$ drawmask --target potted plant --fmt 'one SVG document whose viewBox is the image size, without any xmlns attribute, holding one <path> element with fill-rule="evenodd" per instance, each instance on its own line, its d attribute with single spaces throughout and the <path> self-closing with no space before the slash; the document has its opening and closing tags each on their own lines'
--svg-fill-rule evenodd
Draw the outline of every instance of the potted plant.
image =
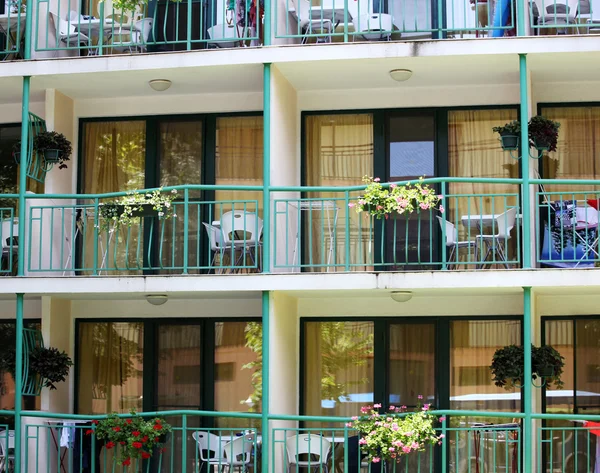
<svg viewBox="0 0 600 473">
<path fill-rule="evenodd" d="M 46 164 L 58 164 L 58 169 L 63 169 L 67 168 L 66 162 L 69 161 L 72 153 L 72 147 L 71 143 L 63 134 L 52 131 L 45 131 L 37 134 L 33 139 L 33 151 L 43 158 Z M 13 155 L 16 162 L 20 163 L 20 152 L 21 142 L 19 141 L 13 145 Z"/>
<path fill-rule="evenodd" d="M 407 412 L 406 406 L 398 407 L 391 405 L 388 412 L 379 413 L 382 404 L 375 404 L 371 406 L 365 406 L 361 408 L 362 416 L 353 418 L 346 426 L 358 431 L 360 435 L 359 444 L 361 453 L 365 455 L 371 463 L 377 463 L 383 462 L 391 464 L 400 462 L 402 457 L 411 453 L 424 451 L 428 445 L 435 445 L 441 443 L 443 436 L 436 433 L 435 424 L 439 419 L 430 412 L 430 405 L 417 406 L 416 411 L 412 413 Z M 423 396 L 419 396 L 420 401 Z"/>
<path fill-rule="evenodd" d="M 558 131 L 560 127 L 560 123 L 553 121 L 542 116 L 533 116 L 528 125 L 528 130 L 530 145 L 540 151 L 547 151 L 551 152 L 556 151 L 558 136 Z"/>
<path fill-rule="evenodd" d="M 152 457 L 154 453 L 164 451 L 163 445 L 172 429 L 170 425 L 160 418 L 147 419 L 131 410 L 131 417 L 120 417 L 115 413 L 100 421 L 93 421 L 94 427 L 86 431 L 87 435 L 95 435 L 99 439 L 104 441 L 104 447 L 109 450 L 115 448 L 118 452 L 117 458 L 120 464 L 126 466 L 131 465 L 132 460 L 148 459 Z"/>
<path fill-rule="evenodd" d="M 169 192 L 163 192 L 160 188 L 152 191 L 145 192 L 133 191 L 128 192 L 126 196 L 113 201 L 99 204 L 99 209 L 100 219 L 99 226 L 101 230 L 105 231 L 120 225 L 130 226 L 134 223 L 133 219 L 141 217 L 157 217 L 163 220 L 177 217 L 174 211 L 172 203 L 177 196 L 177 190 L 174 189 Z"/>
<path fill-rule="evenodd" d="M 494 354 L 490 368 L 495 385 L 509 390 L 516 387 L 520 388 L 523 384 L 524 351 L 522 346 L 510 345 L 497 350 Z M 536 347 L 532 345 L 532 379 L 542 378 L 547 387 L 553 384 L 558 388 L 564 386 L 561 378 L 564 366 L 564 359 L 557 350 L 550 346 Z"/>
<path fill-rule="evenodd" d="M 29 353 L 28 361 L 29 367 L 29 371 L 28 378 L 34 380 L 34 384 L 40 387 L 46 387 L 52 390 L 56 390 L 56 384 L 65 381 L 69 373 L 69 369 L 74 364 L 66 352 L 50 347 L 35 347 Z M 14 379 L 16 368 L 15 362 L 16 358 L 14 348 L 10 348 L 3 351 L 0 360 L 4 370 L 10 373 Z"/>
<path fill-rule="evenodd" d="M 390 190 L 383 187 L 379 178 L 373 178 L 366 176 L 362 179 L 367 185 L 365 191 L 361 197 L 359 197 L 358 202 L 349 204 L 350 208 L 356 207 L 358 213 L 365 211 L 378 219 L 385 218 L 389 218 L 389 214 L 395 212 L 399 214 L 409 214 L 423 210 L 434 209 L 439 206 L 440 212 L 444 212 L 443 206 L 440 205 L 441 197 L 435 193 L 435 190 L 422 182 L 423 177 L 415 184 L 408 183 L 405 185 L 390 184 Z"/>
<path fill-rule="evenodd" d="M 517 150 L 519 146 L 519 140 L 521 129 L 519 120 L 514 120 L 502 126 L 493 127 L 493 132 L 499 133 L 502 146 L 503 150 Z"/>
</svg>

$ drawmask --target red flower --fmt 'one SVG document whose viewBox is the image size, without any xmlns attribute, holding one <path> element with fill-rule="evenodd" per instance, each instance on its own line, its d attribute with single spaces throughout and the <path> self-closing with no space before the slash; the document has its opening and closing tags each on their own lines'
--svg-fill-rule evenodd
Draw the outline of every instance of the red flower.
<svg viewBox="0 0 600 473">
<path fill-rule="evenodd" d="M 148 437 L 147 435 L 142 438 L 142 442 L 144 442 L 144 443 L 148 441 Z"/>
<path fill-rule="evenodd" d="M 157 436 L 154 440 L 154 442 L 159 442 L 159 438 Z"/>
<path fill-rule="evenodd" d="M 147 459 L 151 457 L 151 454 L 147 452 L 142 452 L 142 457 L 143 459 Z"/>
<path fill-rule="evenodd" d="M 134 437 L 138 437 L 140 434 L 140 432 L 138 431 L 133 431 L 132 434 Z"/>
<path fill-rule="evenodd" d="M 110 449 L 114 447 L 115 445 L 115 443 L 111 441 L 110 441 L 105 445 L 107 449 Z"/>
<path fill-rule="evenodd" d="M 118 432 L 122 429 L 119 427 L 115 427 L 114 426 L 113 431 Z"/>
<path fill-rule="evenodd" d="M 99 423 L 98 420 L 93 420 L 92 423 L 93 424 L 97 425 Z"/>
<path fill-rule="evenodd" d="M 93 429 L 89 429 L 86 431 L 86 435 L 91 435 L 95 432 L 94 431 Z"/>
<path fill-rule="evenodd" d="M 123 441 L 120 441 L 119 443 L 120 445 L 124 445 L 127 443 Z"/>
<path fill-rule="evenodd" d="M 132 422 L 132 420 L 130 419 L 126 419 L 126 423 L 129 424 L 133 423 Z"/>
<path fill-rule="evenodd" d="M 162 447 L 164 448 L 159 449 L 159 452 L 162 453 L 166 451 L 166 448 Z"/>
<path fill-rule="evenodd" d="M 161 425 L 157 423 L 157 425 L 156 423 L 153 427 L 154 430 L 161 430 L 162 428 L 162 426 Z"/>
<path fill-rule="evenodd" d="M 131 463 L 131 462 L 130 458 L 128 458 L 124 460 L 122 464 L 125 466 L 129 466 Z"/>
<path fill-rule="evenodd" d="M 162 423 L 160 422 L 162 422 L 160 418 L 156 418 L 155 421 L 155 423 L 160 424 Z"/>
<path fill-rule="evenodd" d="M 133 441 L 132 446 L 137 449 L 141 449 L 143 446 L 144 445 L 140 442 L 134 442 Z"/>
</svg>

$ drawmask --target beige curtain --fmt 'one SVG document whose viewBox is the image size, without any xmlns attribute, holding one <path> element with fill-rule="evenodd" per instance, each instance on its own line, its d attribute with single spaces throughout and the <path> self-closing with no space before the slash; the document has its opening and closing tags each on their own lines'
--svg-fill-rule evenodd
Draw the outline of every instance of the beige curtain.
<svg viewBox="0 0 600 473">
<path fill-rule="evenodd" d="M 599 179 L 600 173 L 600 107 L 584 106 L 586 107 L 549 107 L 541 109 L 541 114 L 545 117 L 560 123 L 557 151 L 552 153 L 548 153 L 543 162 L 543 179 Z M 594 189 L 586 186 L 544 186 L 547 192 L 574 192 Z M 563 199 L 584 199 L 583 195 L 564 194 Z M 560 200 L 560 196 L 550 197 L 549 200 Z M 591 194 L 586 198 L 592 198 Z"/>
<path fill-rule="evenodd" d="M 436 341 L 434 324 L 392 324 L 390 328 L 389 368 L 388 379 L 390 394 L 390 403 L 401 405 L 414 406 L 419 403 L 418 396 L 422 395 L 427 403 L 434 403 L 435 393 L 435 350 Z"/>
<path fill-rule="evenodd" d="M 304 370 L 304 414 L 309 415 L 342 416 L 347 417 L 359 414 L 361 406 L 373 402 L 374 377 L 373 364 L 374 341 L 373 343 L 374 323 L 362 322 L 309 322 L 305 323 Z"/>
<path fill-rule="evenodd" d="M 127 413 L 132 409 L 142 411 L 142 377 L 143 323 L 109 322 L 81 322 L 78 331 L 79 358 L 78 365 L 78 414 L 103 414 L 109 412 Z"/>
<path fill-rule="evenodd" d="M 250 117 L 225 117 L 217 119 L 216 146 L 215 183 L 219 185 L 262 186 L 263 182 L 263 116 L 252 116 Z M 258 211 L 259 216 L 262 217 L 262 193 L 246 191 L 216 191 L 216 201 L 221 204 L 215 206 L 215 221 L 223 213 L 236 209 L 243 210 L 245 205 L 242 201 L 232 205 L 232 200 L 247 201 L 256 201 L 256 203 L 247 203 L 245 209 L 249 211 Z"/>
<path fill-rule="evenodd" d="M 306 172 L 306 184 L 310 186 L 339 186 L 341 191 L 347 186 L 361 185 L 363 176 L 373 176 L 373 116 L 369 114 L 340 114 L 306 116 L 305 126 Z M 307 197 L 326 200 L 332 199 L 335 209 L 336 224 L 333 239 L 329 227 L 330 212 L 323 210 L 315 210 L 303 212 L 307 230 L 304 236 L 303 253 L 305 262 L 316 265 L 310 271 L 327 271 L 330 264 L 344 264 L 346 259 L 345 246 L 345 225 L 346 211 L 350 216 L 350 261 L 353 270 L 369 270 L 373 259 L 371 219 L 364 215 L 360 215 L 345 205 L 343 191 L 334 193 L 310 193 Z M 355 198 L 360 194 L 356 194 L 351 197 Z"/>
<path fill-rule="evenodd" d="M 83 137 L 83 193 L 103 193 L 143 189 L 145 184 L 146 126 L 144 121 L 109 121 L 105 122 L 85 122 Z M 97 267 L 109 271 L 119 268 L 121 270 L 130 269 L 132 274 L 143 262 L 143 250 L 139 252 L 138 241 L 141 231 L 141 221 L 128 228 L 116 228 L 112 233 L 102 232 L 99 237 L 98 261 L 93 262 L 94 230 L 94 217 L 92 211 L 81 221 L 85 228 L 81 230 L 85 237 L 85 245 L 82 266 L 88 268 Z M 91 199 L 85 204 L 94 204 Z"/>
</svg>

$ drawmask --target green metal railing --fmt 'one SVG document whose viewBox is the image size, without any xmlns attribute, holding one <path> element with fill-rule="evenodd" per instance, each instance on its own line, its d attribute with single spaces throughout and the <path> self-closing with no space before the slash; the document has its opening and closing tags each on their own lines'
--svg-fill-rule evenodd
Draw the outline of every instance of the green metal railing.
<svg viewBox="0 0 600 473">
<path fill-rule="evenodd" d="M 27 8 L 26 4 L 20 0 L 10 0 L 3 4 L 4 7 L 0 16 L 0 61 L 6 61 L 23 58 L 23 46 Z"/>
<path fill-rule="evenodd" d="M 276 237 L 273 243 L 273 267 L 291 270 L 332 271 L 371 271 L 380 268 L 399 270 L 415 268 L 423 270 L 496 267 L 511 268 L 520 266 L 521 250 L 519 194 L 515 192 L 460 194 L 446 193 L 451 185 L 463 183 L 484 183 L 480 180 L 465 178 L 425 179 L 425 183 L 439 186 L 442 197 L 439 209 L 420 210 L 407 216 L 390 214 L 388 219 L 378 219 L 365 212 L 357 214 L 354 208 L 364 187 L 341 188 L 296 188 L 287 190 L 326 196 L 314 197 L 274 198 L 273 219 Z M 519 185 L 520 180 L 490 180 L 491 187 L 495 184 L 505 189 L 507 184 Z"/>
<path fill-rule="evenodd" d="M 17 195 L 13 194 L 2 194 L 0 201 L 0 276 L 15 276 L 17 272 L 18 222 L 15 210 Z"/>
<path fill-rule="evenodd" d="M 561 0 L 538 0 L 531 3 L 530 14 L 530 24 L 533 31 L 540 35 L 583 34 L 597 33 L 600 29 L 600 23 L 594 15 L 593 2 L 588 0 L 578 0 L 566 2 Z"/>
<path fill-rule="evenodd" d="M 142 3 L 133 11 L 117 10 L 109 4 L 90 0 L 68 6 L 54 4 L 48 0 L 37 0 L 37 12 L 35 20 L 35 51 L 74 51 L 92 56 L 109 54 L 154 52 L 199 49 L 203 47 L 229 47 L 259 45 L 263 34 L 261 18 L 257 1 L 245 0 L 213 0 L 206 2 L 191 0 L 167 0 L 159 2 Z"/>
<path fill-rule="evenodd" d="M 544 190 L 536 192 L 537 250 L 538 260 L 543 266 L 558 267 L 593 267 L 600 261 L 600 257 L 598 253 L 599 219 L 598 203 L 600 198 L 600 191 L 586 190 L 585 185 L 569 186 L 571 191 L 560 191 L 548 192 Z"/>
<path fill-rule="evenodd" d="M 246 191 L 254 196 L 263 189 L 259 187 L 195 186 L 165 187 L 164 192 L 178 189 L 180 198 L 172 203 L 170 212 L 162 215 L 152 208 L 147 208 L 124 223 L 112 220 L 107 209 L 115 208 L 120 216 L 126 209 L 114 203 L 126 193 L 95 195 L 59 195 L 27 196 L 28 203 L 27 270 L 32 273 L 44 272 L 71 273 L 98 275 L 115 273 L 136 274 L 153 271 L 184 273 L 201 271 L 217 273 L 261 270 L 261 243 L 262 223 L 259 201 L 255 199 L 239 200 L 205 200 L 192 197 L 203 191 Z M 78 200 L 78 204 L 44 205 L 50 199 Z"/>
<path fill-rule="evenodd" d="M 389 0 L 384 3 L 371 0 L 284 0 L 274 4 L 276 18 L 285 17 L 285 22 L 276 26 L 275 37 L 300 39 L 302 43 L 328 43 L 336 41 L 382 41 L 396 39 L 417 39 L 428 38 L 441 39 L 446 37 L 481 36 L 503 36 L 506 31 L 514 30 L 516 26 L 515 3 L 508 3 L 505 21 L 495 24 L 494 13 L 487 2 L 477 2 L 469 0 L 438 0 L 434 2 L 420 2 L 409 0 Z"/>
</svg>

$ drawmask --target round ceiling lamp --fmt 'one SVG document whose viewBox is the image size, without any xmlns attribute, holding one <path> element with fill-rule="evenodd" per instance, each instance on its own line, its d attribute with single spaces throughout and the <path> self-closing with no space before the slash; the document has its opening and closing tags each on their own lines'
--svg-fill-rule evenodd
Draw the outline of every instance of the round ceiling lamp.
<svg viewBox="0 0 600 473">
<path fill-rule="evenodd" d="M 155 79 L 150 81 L 149 80 L 149 84 L 152 89 L 159 92 L 165 91 L 171 87 L 171 81 L 166 79 Z"/>
<path fill-rule="evenodd" d="M 406 80 L 410 79 L 413 73 L 411 70 L 405 69 L 395 69 L 390 71 L 389 70 L 389 75 L 394 81 L 401 82 L 408 81 Z"/>
</svg>

